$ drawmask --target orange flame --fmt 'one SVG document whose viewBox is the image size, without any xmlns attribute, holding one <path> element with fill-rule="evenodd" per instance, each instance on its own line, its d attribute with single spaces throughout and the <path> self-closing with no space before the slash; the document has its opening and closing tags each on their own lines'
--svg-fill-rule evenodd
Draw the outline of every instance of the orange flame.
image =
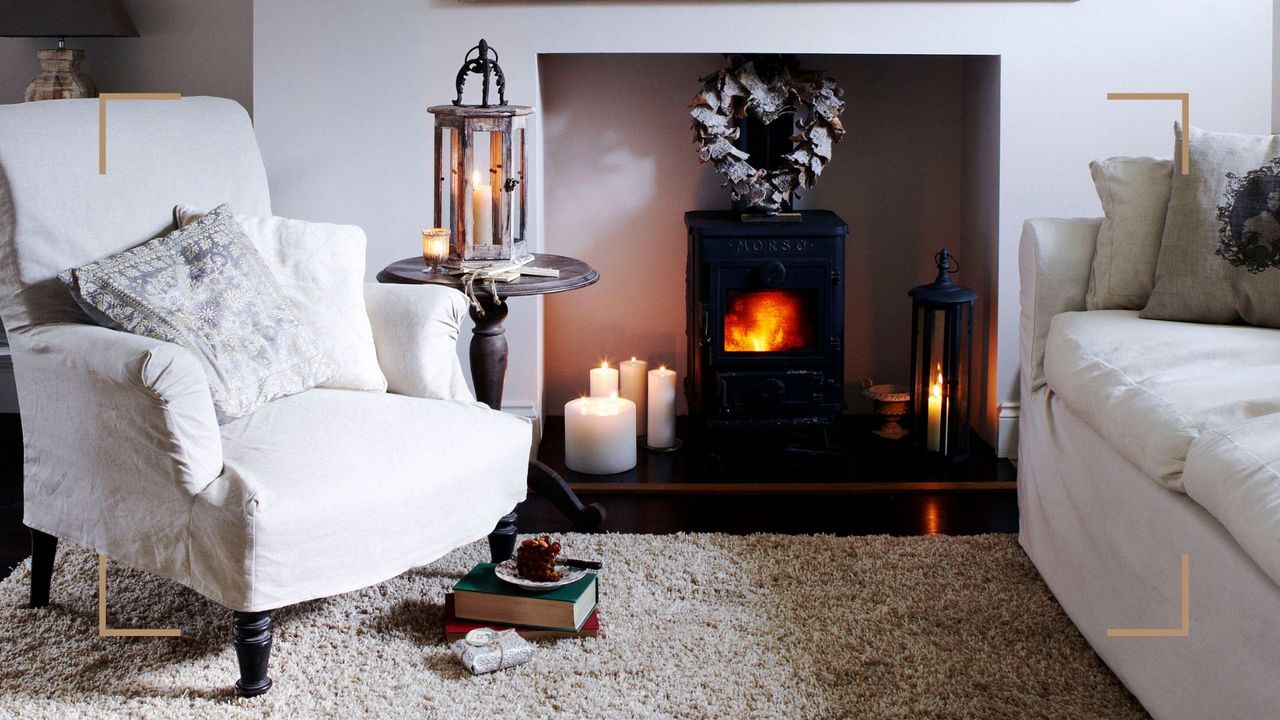
<svg viewBox="0 0 1280 720">
<path fill-rule="evenodd" d="M 813 335 L 811 319 L 807 315 L 803 297 L 798 293 L 782 290 L 742 292 L 732 299 L 724 320 L 725 352 L 769 352 L 803 350 L 813 346 Z"/>
</svg>

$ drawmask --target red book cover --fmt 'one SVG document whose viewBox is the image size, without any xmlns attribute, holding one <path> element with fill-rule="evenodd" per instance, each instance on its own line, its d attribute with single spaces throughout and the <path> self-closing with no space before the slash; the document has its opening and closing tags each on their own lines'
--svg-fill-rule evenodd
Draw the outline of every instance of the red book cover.
<svg viewBox="0 0 1280 720">
<path fill-rule="evenodd" d="M 486 627 L 500 631 L 514 628 L 518 634 L 526 639 L 594 637 L 604 636 L 599 627 L 598 608 L 594 609 L 584 622 L 582 627 L 578 633 L 550 630 L 514 627 L 504 625 L 480 623 L 469 620 L 461 620 L 456 617 L 454 610 L 454 595 L 446 592 L 443 613 L 443 627 L 447 642 L 451 643 L 462 638 L 472 629 Z"/>
</svg>

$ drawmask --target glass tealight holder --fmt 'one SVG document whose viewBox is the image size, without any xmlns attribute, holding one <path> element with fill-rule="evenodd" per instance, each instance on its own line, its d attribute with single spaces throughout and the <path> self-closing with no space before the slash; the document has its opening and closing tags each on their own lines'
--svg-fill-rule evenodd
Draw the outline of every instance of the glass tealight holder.
<svg viewBox="0 0 1280 720">
<path fill-rule="evenodd" d="M 445 271 L 442 265 L 448 258 L 450 247 L 450 231 L 446 228 L 432 228 L 422 230 L 423 256 L 425 264 L 423 273 L 440 273 Z"/>
</svg>

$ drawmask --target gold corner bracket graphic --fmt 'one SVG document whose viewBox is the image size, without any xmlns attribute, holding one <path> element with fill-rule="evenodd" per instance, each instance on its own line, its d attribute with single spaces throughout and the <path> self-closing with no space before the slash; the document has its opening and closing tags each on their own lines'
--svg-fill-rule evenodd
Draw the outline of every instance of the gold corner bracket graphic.
<svg viewBox="0 0 1280 720">
<path fill-rule="evenodd" d="M 99 573 L 98 588 L 98 633 L 100 637 L 181 637 L 181 631 L 177 629 L 116 629 L 107 627 L 107 558 L 99 553 L 98 558 Z"/>
<path fill-rule="evenodd" d="M 1176 628 L 1107 628 L 1107 637 L 1188 637 L 1190 628 L 1189 559 L 1189 555 L 1184 553 L 1181 557 L 1181 625 Z"/>
<path fill-rule="evenodd" d="M 1111 92 L 1107 94 L 1107 100 L 1176 100 L 1181 102 L 1181 119 L 1183 131 L 1183 141 L 1181 145 L 1181 175 L 1188 175 L 1190 166 L 1189 149 L 1189 92 L 1164 93 L 1158 92 Z"/>
<path fill-rule="evenodd" d="M 107 171 L 107 141 L 106 143 L 107 102 L 111 100 L 176 100 L 181 98 L 180 93 L 101 93 L 98 98 L 98 146 L 99 154 L 98 171 L 99 175 L 105 175 Z"/>
</svg>

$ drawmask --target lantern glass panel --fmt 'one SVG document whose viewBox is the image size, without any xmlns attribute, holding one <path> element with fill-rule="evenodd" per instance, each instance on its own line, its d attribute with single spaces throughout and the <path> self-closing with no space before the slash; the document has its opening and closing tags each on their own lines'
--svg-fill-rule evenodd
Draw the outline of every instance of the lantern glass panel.
<svg viewBox="0 0 1280 720">
<path fill-rule="evenodd" d="M 916 442 L 927 450 L 954 459 L 962 458 L 968 454 L 971 379 L 970 370 L 971 354 L 970 350 L 973 303 L 963 303 L 946 305 L 916 304 L 913 380 L 913 390 Z"/>
<path fill-rule="evenodd" d="M 513 241 L 517 243 L 523 242 L 525 238 L 525 219 L 522 215 L 525 193 L 525 130 L 521 127 L 513 129 L 509 158 L 511 166 L 507 175 L 518 182 L 511 191 L 502 193 L 509 209 L 509 220 Z"/>
<path fill-rule="evenodd" d="M 437 126 L 438 141 L 436 166 L 438 187 L 436 193 L 436 210 L 435 227 L 452 228 L 456 214 L 454 184 L 457 179 L 455 158 L 458 145 L 457 133 L 451 128 Z"/>
</svg>

